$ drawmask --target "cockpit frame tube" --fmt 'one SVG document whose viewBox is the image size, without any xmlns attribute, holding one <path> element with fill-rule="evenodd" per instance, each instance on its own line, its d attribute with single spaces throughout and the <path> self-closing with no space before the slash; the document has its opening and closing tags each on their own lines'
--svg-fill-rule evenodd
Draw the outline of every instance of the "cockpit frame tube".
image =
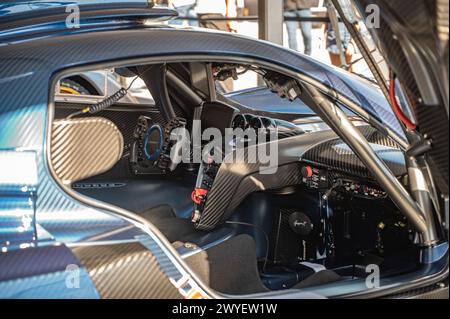
<svg viewBox="0 0 450 319">
<path fill-rule="evenodd" d="M 366 139 L 348 118 L 346 114 L 335 104 L 331 103 L 318 89 L 308 83 L 304 83 L 303 88 L 315 104 L 315 110 L 327 123 L 349 146 L 361 160 L 369 169 L 379 183 L 385 190 L 392 200 L 408 219 L 421 235 L 422 242 L 429 244 L 436 242 L 435 233 L 430 230 L 424 217 L 422 210 L 385 164 L 376 154 Z"/>
</svg>

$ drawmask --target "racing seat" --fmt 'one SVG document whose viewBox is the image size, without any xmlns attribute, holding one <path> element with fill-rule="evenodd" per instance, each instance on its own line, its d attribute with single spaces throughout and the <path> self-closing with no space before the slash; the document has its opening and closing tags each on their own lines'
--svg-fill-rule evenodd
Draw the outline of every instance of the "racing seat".
<svg viewBox="0 0 450 319">
<path fill-rule="evenodd" d="M 189 242 L 195 242 L 206 233 L 196 230 L 190 218 L 189 219 L 176 216 L 171 207 L 166 205 L 156 207 L 152 208 L 140 214 L 144 218 L 154 225 L 165 235 L 169 242 L 174 243 L 178 241 Z"/>
</svg>

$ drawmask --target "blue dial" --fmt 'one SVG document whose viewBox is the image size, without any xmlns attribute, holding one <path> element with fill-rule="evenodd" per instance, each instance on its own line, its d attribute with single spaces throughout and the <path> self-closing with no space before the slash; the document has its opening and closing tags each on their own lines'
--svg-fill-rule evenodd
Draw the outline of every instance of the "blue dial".
<svg viewBox="0 0 450 319">
<path fill-rule="evenodd" d="M 144 148 L 143 148 L 145 156 L 148 161 L 156 161 L 161 153 L 164 142 L 164 138 L 163 131 L 160 125 L 154 125 L 149 128 L 146 134 L 144 141 Z"/>
</svg>

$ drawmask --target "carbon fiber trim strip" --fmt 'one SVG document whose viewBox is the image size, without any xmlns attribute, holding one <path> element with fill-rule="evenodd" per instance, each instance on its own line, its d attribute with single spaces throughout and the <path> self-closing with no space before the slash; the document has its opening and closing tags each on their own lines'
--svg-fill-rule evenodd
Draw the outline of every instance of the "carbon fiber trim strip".
<svg viewBox="0 0 450 319">
<path fill-rule="evenodd" d="M 446 287 L 442 288 L 436 285 L 420 288 L 402 293 L 388 296 L 384 299 L 445 299 L 449 300 L 449 289 L 448 282 Z"/>
<path fill-rule="evenodd" d="M 328 141 L 326 141 L 316 146 L 309 150 L 303 155 L 302 160 L 309 163 L 352 175 L 364 178 L 373 178 L 371 174 L 367 168 L 348 146 L 339 139 Z M 386 163 L 393 173 L 397 176 L 401 176 L 406 174 L 404 156 L 400 150 L 376 144 L 372 144 L 375 151 Z"/>
<path fill-rule="evenodd" d="M 165 274 L 158 263 L 156 257 L 145 247 L 138 243 L 130 243 L 128 244 L 123 244 L 99 246 L 90 246 L 73 248 L 73 251 L 80 261 L 83 266 L 85 266 L 101 297 L 105 299 L 178 299 L 183 297 Z"/>
</svg>

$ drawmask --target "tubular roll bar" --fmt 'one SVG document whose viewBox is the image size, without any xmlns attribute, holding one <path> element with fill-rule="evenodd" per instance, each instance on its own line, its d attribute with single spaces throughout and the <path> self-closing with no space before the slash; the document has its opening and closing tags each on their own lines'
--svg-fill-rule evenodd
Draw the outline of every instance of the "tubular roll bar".
<svg viewBox="0 0 450 319">
<path fill-rule="evenodd" d="M 402 185 L 392 173 L 386 165 L 376 154 L 360 131 L 356 128 L 341 109 L 326 99 L 319 90 L 309 83 L 303 83 L 303 87 L 309 96 L 317 106 L 315 110 L 327 123 L 351 148 L 360 159 L 367 166 L 381 186 L 384 188 L 392 200 L 414 226 L 419 233 L 421 233 L 424 243 L 430 243 L 435 242 L 434 234 L 429 229 L 423 213 L 421 209 Z"/>
</svg>

